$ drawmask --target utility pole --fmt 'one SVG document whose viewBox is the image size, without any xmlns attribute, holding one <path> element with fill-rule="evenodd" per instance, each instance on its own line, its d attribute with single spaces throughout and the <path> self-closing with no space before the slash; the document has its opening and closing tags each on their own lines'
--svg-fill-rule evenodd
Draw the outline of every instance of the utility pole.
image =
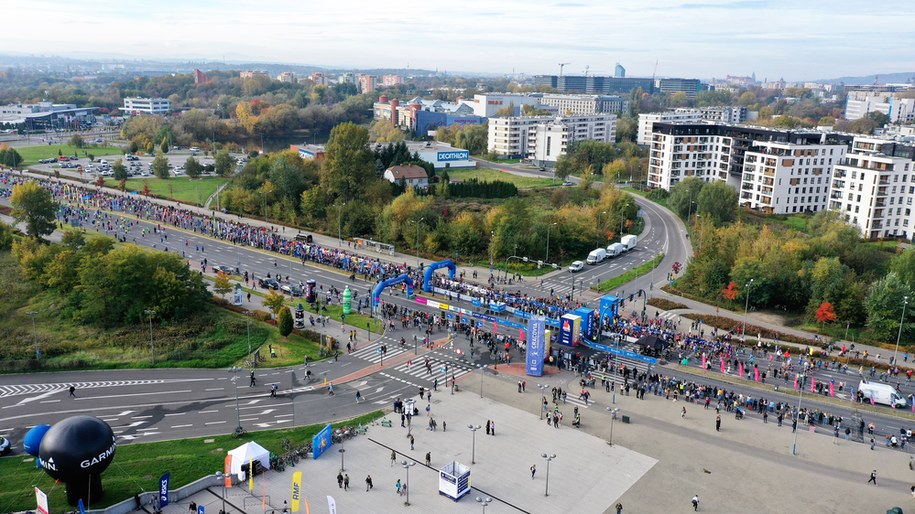
<svg viewBox="0 0 915 514">
<path fill-rule="evenodd" d="M 37 330 L 36 325 L 35 318 L 39 312 L 34 311 L 30 311 L 25 314 L 30 316 L 32 320 L 33 328 L 33 337 L 35 349 L 35 357 L 36 361 L 40 359 L 40 349 L 37 337 Z M 897 345 L 898 348 L 898 342 Z"/>
<path fill-rule="evenodd" d="M 152 365 L 155 366 L 155 349 L 153 337 L 152 326 L 152 317 L 156 314 L 154 310 L 147 309 L 143 311 L 149 318 L 150 335 L 151 351 L 151 357 Z"/>
</svg>

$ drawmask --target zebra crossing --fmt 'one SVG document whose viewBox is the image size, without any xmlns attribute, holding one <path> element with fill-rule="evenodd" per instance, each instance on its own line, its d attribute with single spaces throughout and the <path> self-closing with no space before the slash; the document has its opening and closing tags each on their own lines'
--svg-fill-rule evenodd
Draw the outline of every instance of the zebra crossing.
<svg viewBox="0 0 915 514">
<path fill-rule="evenodd" d="M 39 394 L 58 391 L 67 390 L 72 386 L 79 390 L 94 388 L 128 386 L 160 384 L 167 382 L 162 379 L 151 379 L 149 380 L 131 380 L 109 381 L 79 382 L 35 384 L 11 385 L 0 385 L 0 398 L 16 396 Z"/>
<path fill-rule="evenodd" d="M 437 379 L 443 385 L 446 379 L 450 380 L 453 376 L 456 380 L 473 371 L 475 365 L 460 363 L 450 359 L 446 359 L 435 357 L 429 358 L 429 365 L 427 368 L 425 358 L 418 359 L 411 362 L 404 363 L 395 367 L 394 371 L 401 373 L 417 380 L 421 380 L 432 383 Z"/>
<path fill-rule="evenodd" d="M 364 346 L 358 346 L 356 351 L 351 352 L 349 355 L 374 363 L 378 363 L 383 359 L 380 350 L 382 345 L 387 345 L 387 351 L 383 358 L 389 359 L 407 351 L 407 348 L 401 348 L 398 340 L 389 337 L 385 337 L 380 341 L 373 342 Z"/>
</svg>

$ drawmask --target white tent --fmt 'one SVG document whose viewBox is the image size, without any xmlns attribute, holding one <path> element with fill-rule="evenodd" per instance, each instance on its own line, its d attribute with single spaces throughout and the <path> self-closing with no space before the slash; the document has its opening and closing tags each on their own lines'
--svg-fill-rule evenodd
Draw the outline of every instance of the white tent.
<svg viewBox="0 0 915 514">
<path fill-rule="evenodd" d="M 259 461 L 264 469 L 270 469 L 270 456 L 269 451 L 265 449 L 257 443 L 252 441 L 244 444 L 228 452 L 232 456 L 231 467 L 231 474 L 236 474 L 241 481 L 247 478 L 241 467 L 255 461 Z"/>
</svg>

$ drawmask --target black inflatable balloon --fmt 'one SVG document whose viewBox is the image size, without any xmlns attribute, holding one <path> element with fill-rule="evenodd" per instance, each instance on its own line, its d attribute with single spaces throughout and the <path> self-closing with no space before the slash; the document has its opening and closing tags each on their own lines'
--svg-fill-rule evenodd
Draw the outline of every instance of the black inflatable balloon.
<svg viewBox="0 0 915 514">
<path fill-rule="evenodd" d="M 100 419 L 90 416 L 74 416 L 63 420 L 53 425 L 41 440 L 39 455 L 40 464 L 51 477 L 66 482 L 68 500 L 71 505 L 76 505 L 79 499 L 83 499 L 86 503 L 101 498 L 103 492 L 100 475 L 112 462 L 116 448 L 116 438 L 110 426 Z"/>
</svg>

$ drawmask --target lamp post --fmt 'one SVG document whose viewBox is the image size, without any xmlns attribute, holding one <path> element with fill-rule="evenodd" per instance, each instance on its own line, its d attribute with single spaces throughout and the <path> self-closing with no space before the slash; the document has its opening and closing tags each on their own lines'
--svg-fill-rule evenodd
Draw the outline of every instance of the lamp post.
<svg viewBox="0 0 915 514">
<path fill-rule="evenodd" d="M 601 235 L 600 222 L 601 216 L 607 214 L 607 211 L 603 211 L 597 215 L 597 226 L 599 241 L 598 246 L 602 246 L 603 242 Z"/>
<path fill-rule="evenodd" d="M 549 478 L 550 462 L 557 457 L 555 454 L 542 453 L 542 457 L 547 461 L 546 478 L 545 492 L 545 496 L 549 496 Z"/>
<path fill-rule="evenodd" d="M 804 387 L 806 379 L 806 375 L 800 375 L 799 378 L 799 395 L 797 408 L 797 412 L 795 416 L 795 423 L 799 424 L 800 411 Z M 798 431 L 795 425 L 792 448 L 792 455 L 797 456 L 797 437 Z"/>
<path fill-rule="evenodd" d="M 250 359 L 251 351 L 250 328 L 250 320 L 252 313 L 251 311 L 245 311 L 246 318 L 247 332 L 248 355 Z"/>
<path fill-rule="evenodd" d="M 342 246 L 342 216 L 343 208 L 347 204 L 344 202 L 338 206 L 338 244 Z"/>
<path fill-rule="evenodd" d="M 904 296 L 904 300 L 902 312 L 897 337 L 892 363 L 895 367 L 897 360 L 898 348 L 899 346 L 905 313 L 906 308 L 908 301 L 908 296 Z M 37 354 L 37 341 L 36 343 L 36 356 Z M 34 323 L 34 316 L 33 321 Z"/>
<path fill-rule="evenodd" d="M 40 360 L 40 351 L 39 344 L 37 338 L 37 330 L 36 325 L 35 318 L 39 312 L 34 311 L 30 311 L 25 314 L 31 317 L 33 326 L 33 338 L 35 349 L 35 356 L 36 360 Z M 898 340 L 897 342 L 897 348 L 898 346 Z"/>
<path fill-rule="evenodd" d="M 475 464 L 475 432 L 481 428 L 480 424 L 475 426 L 471 424 L 468 424 L 468 428 L 471 430 L 472 434 L 472 464 Z"/>
<path fill-rule="evenodd" d="M 419 260 L 418 251 L 419 253 L 419 248 L 418 241 L 420 225 L 421 222 L 424 221 L 424 218 L 421 218 L 417 221 L 413 221 L 413 222 L 416 226 L 416 233 L 415 246 L 417 265 L 418 266 L 420 261 Z"/>
<path fill-rule="evenodd" d="M 548 228 L 546 246 L 546 251 L 545 262 L 549 262 L 550 237 L 551 227 L 557 225 L 557 223 L 549 223 Z"/>
<path fill-rule="evenodd" d="M 485 514 L 485 510 L 488 505 L 493 501 L 492 498 L 488 497 L 483 498 L 479 496 L 478 496 L 474 499 L 482 506 L 482 510 L 483 514 Z"/>
<path fill-rule="evenodd" d="M 345 471 L 344 460 L 345 452 L 346 452 L 345 448 L 341 448 L 337 450 L 340 454 L 341 458 L 341 465 L 340 472 Z"/>
<path fill-rule="evenodd" d="M 238 367 L 234 366 L 228 370 L 233 373 L 234 373 L 234 377 L 230 380 L 234 383 L 235 395 L 235 405 L 237 424 L 236 431 L 235 429 L 236 434 L 241 434 L 243 431 L 240 421 L 240 413 L 238 399 L 238 372 L 242 369 Z"/>
<path fill-rule="evenodd" d="M 147 309 L 143 311 L 149 318 L 150 337 L 151 349 L 151 357 L 152 365 L 155 366 L 155 349 L 153 337 L 152 326 L 152 317 L 156 314 L 154 310 Z"/>
<path fill-rule="evenodd" d="M 743 322 L 742 333 L 742 337 L 745 342 L 746 340 L 746 327 L 748 308 L 748 304 L 750 295 L 750 291 L 755 279 L 751 279 L 746 285 L 745 313 Z"/>
<path fill-rule="evenodd" d="M 410 505 L 409 496 L 410 492 L 409 479 L 409 471 L 412 466 L 416 465 L 416 462 L 409 462 L 406 460 L 402 460 L 402 466 L 406 471 L 406 500 L 404 505 L 408 506 Z"/>
<path fill-rule="evenodd" d="M 222 511 L 220 512 L 225 512 L 225 494 L 226 490 L 225 481 L 229 477 L 221 472 L 222 471 L 218 471 L 214 474 L 218 481 L 222 483 L 221 500 L 222 498 Z"/>
<path fill-rule="evenodd" d="M 610 412 L 611 416 L 611 425 L 609 438 L 608 445 L 612 446 L 612 442 L 614 423 L 619 411 L 619 408 L 615 408 L 607 407 L 608 412 Z M 614 390 L 614 398 L 615 396 L 615 388 Z"/>
</svg>

